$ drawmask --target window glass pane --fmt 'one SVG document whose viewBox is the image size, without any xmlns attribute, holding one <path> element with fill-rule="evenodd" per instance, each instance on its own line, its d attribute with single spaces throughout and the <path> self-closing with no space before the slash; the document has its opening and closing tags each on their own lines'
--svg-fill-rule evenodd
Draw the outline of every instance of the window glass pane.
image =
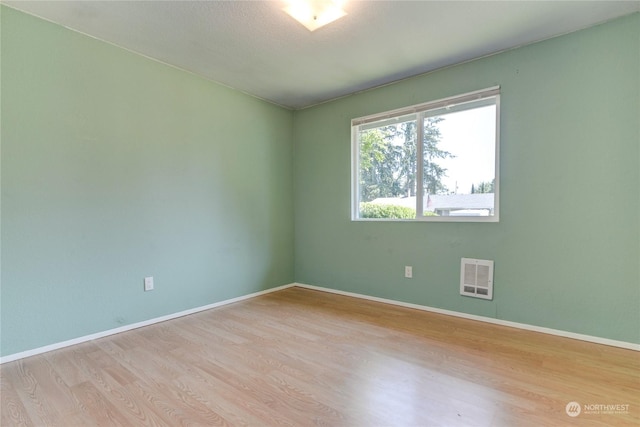
<svg viewBox="0 0 640 427">
<path fill-rule="evenodd" d="M 495 196 L 496 111 L 495 98 L 489 106 L 486 99 L 479 107 L 454 110 L 454 112 L 424 118 L 423 171 L 423 215 L 428 216 L 493 216 L 495 212 Z"/>
<path fill-rule="evenodd" d="M 411 115 L 410 120 L 406 115 L 401 122 L 386 120 L 377 123 L 378 127 L 371 123 L 358 127 L 357 136 L 359 155 L 359 174 L 358 178 L 359 198 L 359 218 L 387 218 L 404 219 L 415 218 L 416 172 L 416 131 L 417 123 L 415 115 Z"/>
</svg>

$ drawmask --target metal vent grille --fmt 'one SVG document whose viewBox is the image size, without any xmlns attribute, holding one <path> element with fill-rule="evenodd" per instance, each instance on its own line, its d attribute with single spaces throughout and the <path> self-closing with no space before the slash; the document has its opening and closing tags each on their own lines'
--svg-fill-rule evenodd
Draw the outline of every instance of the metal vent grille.
<svg viewBox="0 0 640 427">
<path fill-rule="evenodd" d="M 461 258 L 460 291 L 461 295 L 485 299 L 492 300 L 493 296 L 493 261 L 467 258 Z"/>
</svg>

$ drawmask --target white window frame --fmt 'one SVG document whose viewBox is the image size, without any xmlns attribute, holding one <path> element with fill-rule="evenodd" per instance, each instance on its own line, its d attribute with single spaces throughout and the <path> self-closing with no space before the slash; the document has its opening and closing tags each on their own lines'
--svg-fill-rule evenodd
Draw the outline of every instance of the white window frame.
<svg viewBox="0 0 640 427">
<path fill-rule="evenodd" d="M 351 196 L 351 221 L 414 222 L 418 221 L 431 222 L 499 222 L 499 182 L 500 124 L 500 85 L 489 88 L 402 108 L 357 118 L 351 121 L 351 149 L 352 153 Z M 410 114 L 417 114 L 417 122 L 422 124 L 425 118 L 436 115 L 433 110 L 447 109 L 457 105 L 488 98 L 495 98 L 496 113 L 495 134 L 495 151 L 494 214 L 490 216 L 424 216 L 423 209 L 418 209 L 419 206 L 424 206 L 424 191 L 416 189 L 416 219 L 370 218 L 359 218 L 360 194 L 359 187 L 360 165 L 360 159 L 358 135 L 359 126 L 365 124 L 387 119 L 396 118 Z M 423 177 L 423 144 L 417 143 L 417 153 L 416 182 L 421 184 Z M 423 141 L 423 126 L 417 125 L 416 141 Z"/>
</svg>

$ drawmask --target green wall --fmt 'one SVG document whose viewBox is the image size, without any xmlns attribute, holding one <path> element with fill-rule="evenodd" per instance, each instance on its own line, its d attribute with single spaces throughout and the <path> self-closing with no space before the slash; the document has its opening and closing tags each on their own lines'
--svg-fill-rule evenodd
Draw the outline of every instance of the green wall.
<svg viewBox="0 0 640 427">
<path fill-rule="evenodd" d="M 1 279 L 1 354 L 7 355 L 95 333 L 293 282 L 293 219 L 292 112 L 200 78 L 2 6 L 1 17 L 2 94 L 1 105 L 2 264 Z M 143 293 L 143 276 L 154 275 L 156 290 Z"/>
<path fill-rule="evenodd" d="M 434 72 L 294 113 L 295 220 L 295 278 L 299 282 L 488 317 L 640 344 L 640 28 L 640 13 L 596 27 Z M 498 224 L 470 223 L 379 223 L 350 221 L 350 119 L 357 117 L 476 90 L 501 85 L 501 219 Z M 495 260 L 494 301 L 488 301 L 459 296 L 459 269 L 461 256 Z M 413 280 L 403 278 L 403 265 L 413 265 Z"/>
</svg>

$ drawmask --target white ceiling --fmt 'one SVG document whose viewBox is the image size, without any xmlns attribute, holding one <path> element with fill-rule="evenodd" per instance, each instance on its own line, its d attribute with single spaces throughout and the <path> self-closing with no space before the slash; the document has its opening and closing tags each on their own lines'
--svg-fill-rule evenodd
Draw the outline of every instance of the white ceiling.
<svg viewBox="0 0 640 427">
<path fill-rule="evenodd" d="M 287 3 L 278 0 L 266 1 L 27 1 L 1 0 L 4 4 L 188 71 L 280 105 L 292 108 L 301 108 L 408 77 L 583 28 L 640 10 L 640 1 L 348 1 L 344 7 L 348 16 L 311 33 L 281 10 Z"/>
</svg>

